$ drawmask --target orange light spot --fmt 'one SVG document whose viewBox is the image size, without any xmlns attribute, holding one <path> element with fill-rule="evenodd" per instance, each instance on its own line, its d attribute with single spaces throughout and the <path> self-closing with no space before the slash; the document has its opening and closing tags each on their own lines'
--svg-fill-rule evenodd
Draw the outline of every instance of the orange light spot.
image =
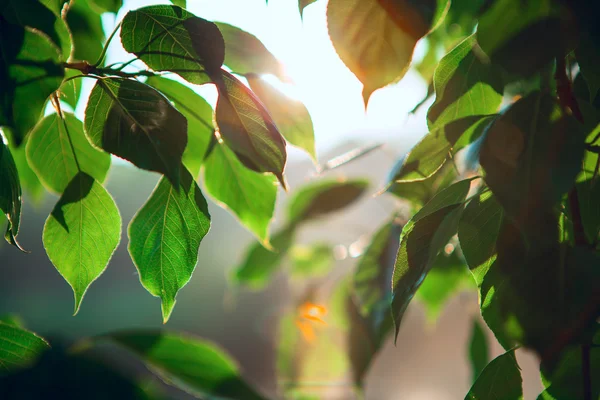
<svg viewBox="0 0 600 400">
<path fill-rule="evenodd" d="M 314 329 L 310 323 L 309 322 L 305 322 L 299 319 L 298 318 L 295 322 L 297 326 L 302 334 L 305 340 L 310 343 L 313 343 L 316 337 Z"/>
<path fill-rule="evenodd" d="M 315 326 L 315 322 L 326 326 L 326 322 L 322 318 L 327 314 L 327 310 L 324 306 L 311 303 L 312 302 L 306 302 L 298 307 L 298 314 L 295 321 L 296 325 L 299 329 L 307 342 L 311 343 L 316 339 Z"/>
</svg>

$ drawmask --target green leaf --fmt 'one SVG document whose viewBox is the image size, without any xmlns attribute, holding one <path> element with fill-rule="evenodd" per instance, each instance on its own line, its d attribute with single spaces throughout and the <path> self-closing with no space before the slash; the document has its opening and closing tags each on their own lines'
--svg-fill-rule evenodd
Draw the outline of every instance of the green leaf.
<svg viewBox="0 0 600 400">
<path fill-rule="evenodd" d="M 426 0 L 417 3 L 404 0 L 330 0 L 327 7 L 327 24 L 330 37 L 336 51 L 342 60 L 363 84 L 363 98 L 366 105 L 371 94 L 377 89 L 401 79 L 409 67 L 416 42 L 430 30 L 438 18 L 440 9 L 445 9 L 447 1 Z"/>
<path fill-rule="evenodd" d="M 418 143 L 414 146 L 405 159 L 399 172 L 395 174 L 393 178 L 395 182 L 414 182 L 426 180 L 440 170 L 447 161 L 451 159 L 452 155 L 470 142 L 480 136 L 483 131 L 491 121 L 493 117 L 470 116 L 449 122 L 448 124 L 440 126 L 429 133 Z M 461 146 L 454 146 L 464 136 L 470 139 L 461 140 Z"/>
<path fill-rule="evenodd" d="M 65 81 L 61 84 L 60 89 L 59 99 L 65 102 L 75 110 L 78 102 L 81 91 L 82 85 L 82 78 L 72 79 L 66 82 L 66 79 L 76 76 L 81 75 L 79 71 L 71 69 L 67 69 L 65 72 Z"/>
<path fill-rule="evenodd" d="M 480 375 L 487 365 L 489 361 L 489 352 L 487 338 L 484 330 L 478 319 L 473 319 L 472 328 L 469 343 L 469 360 L 471 365 L 472 377 L 472 381 L 475 383 Z"/>
<path fill-rule="evenodd" d="M 337 211 L 348 206 L 358 200 L 366 191 L 368 187 L 368 181 L 361 179 L 352 179 L 343 181 L 335 180 L 321 180 L 305 186 L 293 195 L 288 204 L 288 219 L 290 224 L 296 224 L 308 220 L 317 218 L 329 213 Z"/>
<path fill-rule="evenodd" d="M 202 84 L 209 82 L 214 75 L 218 75 L 224 60 L 225 49 L 223 37 L 214 23 L 200 18 L 177 6 L 158 5 L 145 7 L 130 12 L 124 17 L 121 29 L 121 39 L 124 49 L 134 54 L 155 71 L 170 71 L 176 73 L 191 83 Z"/>
<path fill-rule="evenodd" d="M 55 192 L 61 194 L 78 172 L 82 171 L 92 177 L 99 182 L 103 182 L 110 167 L 110 156 L 94 147 L 88 142 L 83 130 L 83 123 L 70 113 L 64 113 L 64 120 L 57 114 L 50 114 L 40 121 L 32 131 L 27 142 L 27 156 L 32 168 L 45 185 Z"/>
<path fill-rule="evenodd" d="M 10 150 L 5 142 L 5 139 L 0 130 L 0 209 L 4 214 L 8 222 L 5 237 L 8 243 L 12 244 L 23 251 L 16 239 L 19 229 L 22 203 L 21 192 L 21 186 L 17 169 Z"/>
<path fill-rule="evenodd" d="M 471 199 L 464 211 L 459 224 L 458 232 L 458 236 L 463 254 L 475 278 L 477 285 L 480 286 L 484 276 L 496 257 L 496 242 L 504 216 L 504 211 L 496 199 L 491 192 L 485 192 Z"/>
<path fill-rule="evenodd" d="M 235 282 L 244 284 L 254 289 L 261 289 L 269 282 L 271 278 L 280 266 L 284 257 L 290 248 L 293 242 L 295 231 L 294 226 L 288 226 L 273 235 L 271 239 L 272 250 L 267 249 L 260 243 L 255 243 L 247 252 L 242 263 L 233 271 L 232 278 Z"/>
<path fill-rule="evenodd" d="M 357 301 L 358 310 L 362 315 L 366 317 L 376 312 L 380 313 L 385 312 L 389 312 L 389 304 L 392 296 L 390 284 L 394 267 L 395 258 L 398 250 L 400 234 L 403 226 L 394 220 L 387 222 L 375 232 L 368 247 L 362 256 L 356 268 L 353 278 L 354 291 Z"/>
<path fill-rule="evenodd" d="M 433 262 L 432 267 L 427 276 L 416 293 L 416 298 L 425 306 L 426 316 L 429 323 L 434 324 L 441 313 L 446 302 L 460 289 L 465 286 L 469 275 L 462 259 L 458 255 L 455 249 L 451 254 L 447 254 L 446 251 L 441 251 Z"/>
<path fill-rule="evenodd" d="M 50 348 L 49 344 L 42 338 L 31 332 L 11 324 L 0 321 L 0 376 L 7 374 L 32 365 L 42 354 Z"/>
<path fill-rule="evenodd" d="M 20 145 L 26 135 L 34 126 L 41 117 L 46 100 L 61 84 L 64 73 L 64 69 L 59 65 L 60 59 L 60 52 L 48 38 L 42 34 L 7 22 L 0 16 L 0 81 L 2 85 L 0 100 L 0 126 L 8 126 L 12 128 L 15 145 Z"/>
<path fill-rule="evenodd" d="M 304 150 L 310 155 L 315 163 L 317 160 L 314 137 L 313 123 L 307 109 L 302 102 L 291 98 L 283 94 L 264 80 L 256 75 L 246 76 L 251 89 L 265 106 L 272 117 L 277 127 L 285 138 L 287 142 Z"/>
<path fill-rule="evenodd" d="M 101 15 L 92 9 L 88 1 L 74 1 L 69 7 L 66 20 L 72 35 L 73 45 L 74 48 L 73 57 L 78 60 L 85 60 L 93 64 L 98 59 L 102 52 L 104 43 L 106 38 L 104 32 L 102 24 Z"/>
<path fill-rule="evenodd" d="M 182 159 L 183 163 L 188 169 L 193 177 L 197 178 L 205 155 L 214 131 L 212 124 L 213 109 L 207 102 L 190 88 L 178 82 L 161 77 L 156 76 L 152 76 L 145 83 L 157 89 L 170 99 L 178 110 L 183 114 L 187 121 L 187 133 L 188 141 Z"/>
<path fill-rule="evenodd" d="M 479 376 L 477 380 L 473 385 L 464 400 L 480 400 L 489 399 L 492 392 L 495 399 L 518 400 L 523 398 L 522 380 L 519 366 L 517 363 L 513 349 L 497 357 L 489 363 Z"/>
<path fill-rule="evenodd" d="M 182 156 L 187 143 L 187 122 L 185 117 L 173 107 L 165 97 L 149 86 L 134 80 L 115 78 L 104 78 L 98 80 L 91 93 L 85 113 L 85 131 L 92 144 L 129 161 L 140 168 L 165 174 L 174 184 L 178 184 Z"/>
<path fill-rule="evenodd" d="M 392 285 L 392 310 L 397 336 L 403 315 L 410 301 L 425 278 L 438 254 L 456 233 L 458 228 L 458 224 L 463 208 L 462 204 L 465 200 L 470 188 L 471 178 L 456 183 L 440 192 L 419 211 L 404 227 L 400 239 L 400 244 L 393 274 Z"/>
<path fill-rule="evenodd" d="M 172 0 L 172 2 L 173 4 L 182 8 L 186 8 L 187 2 L 186 0 Z"/>
<path fill-rule="evenodd" d="M 46 191 L 39 179 L 37 173 L 32 170 L 26 155 L 26 146 L 29 136 L 25 138 L 25 142 L 21 143 L 21 146 L 17 147 L 13 146 L 14 142 L 12 138 L 12 130 L 9 128 L 2 128 L 2 133 L 6 134 L 9 144 L 9 148 L 16 166 L 22 190 L 27 193 L 34 202 L 40 201 Z"/>
<path fill-rule="evenodd" d="M 216 202 L 236 215 L 242 224 L 246 227 L 260 240 L 263 245 L 269 245 L 269 232 L 268 228 L 274 212 L 277 190 L 277 184 L 275 179 L 272 175 L 258 173 L 247 168 L 240 162 L 230 149 L 222 144 L 216 144 L 211 152 L 204 162 L 204 183 L 207 191 Z"/>
<path fill-rule="evenodd" d="M 480 152 L 480 162 L 486 173 L 485 180 L 499 202 L 509 215 L 519 219 L 518 223 L 523 227 L 528 227 L 532 230 L 539 230 L 540 222 L 536 222 L 536 218 L 542 218 L 544 213 L 551 209 L 573 185 L 577 175 L 581 169 L 585 138 L 578 123 L 571 116 L 564 114 L 554 98 L 548 95 L 537 92 L 519 100 L 494 122 L 488 130 Z"/>
<path fill-rule="evenodd" d="M 272 172 L 278 179 L 284 188 L 286 188 L 283 172 L 287 158 L 286 143 L 269 114 L 260 101 L 245 85 L 232 75 L 225 71 L 221 71 L 221 76 L 217 82 L 217 87 L 219 91 L 219 97 L 216 109 L 216 121 L 219 133 L 226 145 L 231 148 L 245 166 L 257 172 Z"/>
<path fill-rule="evenodd" d="M 129 251 L 139 273 L 142 285 L 154 296 L 161 298 L 163 321 L 167 322 L 174 307 L 176 294 L 189 281 L 197 263 L 199 246 L 210 227 L 210 218 L 206 201 L 194 179 L 186 169 L 182 167 L 182 174 L 179 188 L 175 188 L 165 177 L 161 179 L 149 199 L 132 220 L 128 228 L 129 244 Z"/>
<path fill-rule="evenodd" d="M 75 301 L 75 315 L 79 310 L 80 304 L 89 286 L 104 272 L 110 259 L 120 240 L 121 232 L 121 219 L 117 208 L 109 193 L 92 177 L 81 171 L 71 181 L 67 187 L 45 223 L 42 238 L 48 257 L 58 271 L 73 289 Z"/>
<path fill-rule="evenodd" d="M 303 18 L 303 13 L 305 8 L 311 4 L 317 1 L 318 0 L 298 0 L 298 6 L 301 18 Z"/>
<path fill-rule="evenodd" d="M 286 76 L 283 70 L 283 66 L 279 62 L 257 37 L 235 26 L 221 22 L 215 22 L 215 23 L 222 35 L 225 43 L 225 55 L 224 64 L 231 69 L 234 73 L 242 75 L 253 74 L 271 74 L 276 76 L 281 80 L 286 80 Z"/>
<path fill-rule="evenodd" d="M 310 246 L 298 245 L 293 246 L 290 251 L 290 256 L 292 263 L 292 268 L 291 270 L 292 276 L 300 278 L 314 278 L 324 276 L 330 271 L 335 260 L 333 256 L 333 249 L 329 244 L 323 243 L 318 243 Z"/>
<path fill-rule="evenodd" d="M 598 54 L 598 44 L 589 35 L 583 35 L 575 52 L 578 64 L 582 74 L 589 88 L 589 101 L 593 102 L 597 95 L 598 91 L 600 88 L 600 74 L 597 70 L 597 67 L 600 63 L 600 57 Z"/>
<path fill-rule="evenodd" d="M 597 206 L 600 202 L 600 186 L 597 179 L 593 179 L 577 183 L 576 188 L 578 196 L 581 218 L 582 223 L 589 243 L 595 243 L 599 236 L 600 232 L 600 207 Z"/>
<path fill-rule="evenodd" d="M 7 0 L 1 14 L 8 22 L 25 27 L 34 29 L 44 33 L 62 52 L 62 60 L 67 61 L 71 53 L 71 40 L 70 33 L 65 23 L 62 19 L 59 10 L 53 13 L 50 7 L 45 6 L 42 1 L 36 0 Z"/>
<path fill-rule="evenodd" d="M 90 0 L 90 7 L 97 9 L 99 13 L 106 12 L 117 13 L 122 6 L 123 0 Z"/>
<path fill-rule="evenodd" d="M 435 102 L 429 109 L 427 116 L 429 127 L 442 126 L 457 119 L 470 116 L 492 114 L 497 112 L 502 101 L 503 83 L 499 71 L 492 65 L 483 62 L 473 49 L 476 44 L 475 35 L 471 35 L 449 52 L 440 62 L 434 74 L 434 84 L 436 96 Z"/>
<path fill-rule="evenodd" d="M 491 3 L 479 20 L 477 31 L 477 41 L 481 48 L 490 58 L 492 63 L 500 65 L 509 72 L 523 76 L 531 76 L 554 58 L 563 56 L 568 49 L 572 48 L 575 40 L 574 35 L 573 21 L 568 17 L 572 14 L 559 3 L 551 0 L 532 0 L 524 2 L 520 0 L 499 0 Z"/>
<path fill-rule="evenodd" d="M 242 378 L 238 367 L 234 360 L 217 346 L 205 340 L 191 336 L 168 332 L 142 331 L 134 332 L 115 333 L 109 336 L 111 340 L 135 353 L 151 370 L 159 375 L 166 383 L 175 386 L 195 395 L 203 397 L 207 396 L 211 397 L 215 396 L 220 398 L 258 400 L 262 399 Z"/>
</svg>

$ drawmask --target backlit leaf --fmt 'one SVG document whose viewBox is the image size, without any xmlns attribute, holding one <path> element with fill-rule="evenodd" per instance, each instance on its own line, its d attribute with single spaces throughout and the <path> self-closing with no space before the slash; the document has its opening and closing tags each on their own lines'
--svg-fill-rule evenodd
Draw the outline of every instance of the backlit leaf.
<svg viewBox="0 0 600 400">
<path fill-rule="evenodd" d="M 472 376 L 472 381 L 475 383 L 477 379 L 489 362 L 489 352 L 487 338 L 485 332 L 478 319 L 473 319 L 471 334 L 469 340 L 469 358 L 471 366 Z"/>
<path fill-rule="evenodd" d="M 441 126 L 457 119 L 470 116 L 492 114 L 497 112 L 502 100 L 503 84 L 499 71 L 492 65 L 482 62 L 473 49 L 476 44 L 475 36 L 471 35 L 448 53 L 440 62 L 436 69 L 433 82 L 435 88 L 436 100 L 427 113 L 429 127 Z"/>
<path fill-rule="evenodd" d="M 210 217 L 205 199 L 200 189 L 188 171 L 183 167 L 179 187 L 175 188 L 165 176 L 161 179 L 149 199 L 132 220 L 128 228 L 129 244 L 129 251 L 139 273 L 142 285 L 154 296 L 161 298 L 163 321 L 167 322 L 174 307 L 176 294 L 189 281 L 197 263 L 199 246 L 210 227 Z"/>
<path fill-rule="evenodd" d="M 303 103 L 298 100 L 293 99 L 285 95 L 261 78 L 253 75 L 247 77 L 250 87 L 267 109 L 281 133 L 289 143 L 306 151 L 315 162 L 317 158 L 314 139 L 314 132 L 311 117 Z"/>
<path fill-rule="evenodd" d="M 216 110 L 216 121 L 219 133 L 226 145 L 231 148 L 243 164 L 247 167 L 258 172 L 270 172 L 274 174 L 286 189 L 283 173 L 287 157 L 286 143 L 269 114 L 260 101 L 245 85 L 232 75 L 225 71 L 221 71 L 221 77 L 218 81 L 217 86 L 219 94 Z"/>
<path fill-rule="evenodd" d="M 519 366 L 514 355 L 514 349 L 497 357 L 487 365 L 471 388 L 464 400 L 479 400 L 490 399 L 490 395 L 497 399 L 516 400 L 521 400 L 523 397 L 522 380 Z"/>
<path fill-rule="evenodd" d="M 350 205 L 360 198 L 366 191 L 368 187 L 368 181 L 360 179 L 354 179 L 345 181 L 331 180 L 326 180 L 318 181 L 303 187 L 293 195 L 288 204 L 288 218 L 291 224 L 293 224 L 315 218 L 333 212 Z"/>
<path fill-rule="evenodd" d="M 399 80 L 406 72 L 410 64 L 416 42 L 429 31 L 439 17 L 440 10 L 444 10 L 448 2 L 431 0 L 416 2 L 404 0 L 330 0 L 327 6 L 327 24 L 330 36 L 336 51 L 342 60 L 363 84 L 363 98 L 366 105 L 371 94 L 377 89 Z"/>
<path fill-rule="evenodd" d="M 20 181 L 16 165 L 3 135 L 0 130 L 0 208 L 6 217 L 8 222 L 5 234 L 5 239 L 10 243 L 22 250 L 16 239 L 19 230 L 22 202 Z"/>
<path fill-rule="evenodd" d="M 98 10 L 99 13 L 104 12 L 117 13 L 122 6 L 123 0 L 90 0 L 90 5 Z"/>
<path fill-rule="evenodd" d="M 156 373 L 167 383 L 201 397 L 214 396 L 225 399 L 239 399 L 258 400 L 263 399 L 241 377 L 239 368 L 233 359 L 217 346 L 205 340 L 191 336 L 169 332 L 145 331 L 134 331 L 114 334 L 108 336 L 111 340 L 135 353 L 152 371 Z"/>
<path fill-rule="evenodd" d="M 298 0 L 298 6 L 301 17 L 303 18 L 303 13 L 305 8 L 309 5 L 315 2 L 317 0 Z"/>
<path fill-rule="evenodd" d="M 292 276 L 302 278 L 313 278 L 326 275 L 331 269 L 334 262 L 333 249 L 329 244 L 323 243 L 318 243 L 310 246 L 296 245 L 290 249 L 290 256 L 292 263 L 292 268 L 291 270 Z"/>
<path fill-rule="evenodd" d="M 222 144 L 217 144 L 204 162 L 204 183 L 207 191 L 219 204 L 228 209 L 238 217 L 241 223 L 251 231 L 264 244 L 269 244 L 268 228 L 274 212 L 277 189 L 276 179 L 271 175 L 258 173 L 247 168 L 241 163 L 229 148 Z"/>
<path fill-rule="evenodd" d="M 117 208 L 109 193 L 92 177 L 80 171 L 71 181 L 46 221 L 44 227 L 42 239 L 49 258 L 58 271 L 73 289 L 75 300 L 75 313 L 78 312 L 82 299 L 91 283 L 103 273 L 114 251 L 119 244 L 121 232 L 121 219 Z"/>
<path fill-rule="evenodd" d="M 221 22 L 215 22 L 215 23 L 222 35 L 225 43 L 225 55 L 224 64 L 237 74 L 245 75 L 250 74 L 271 74 L 276 76 L 282 80 L 286 80 L 282 65 L 279 62 L 257 37 L 235 26 Z"/>
<path fill-rule="evenodd" d="M 50 347 L 44 339 L 31 332 L 14 325 L 0 321 L 0 376 L 17 371 L 17 370 L 31 366 L 45 351 L 49 350 Z"/>
<path fill-rule="evenodd" d="M 134 54 L 154 70 L 175 72 L 191 83 L 202 84 L 209 82 L 212 76 L 218 74 L 224 60 L 225 49 L 222 35 L 214 23 L 200 18 L 177 6 L 161 5 L 155 5 L 141 8 L 130 12 L 125 16 L 121 29 L 121 39 L 124 49 Z"/>
<path fill-rule="evenodd" d="M 214 131 L 212 124 L 213 111 L 211 106 L 201 97 L 188 87 L 178 82 L 161 77 L 156 76 L 152 76 L 145 83 L 157 89 L 170 99 L 187 120 L 187 135 L 188 139 L 186 147 L 182 157 L 183 164 L 187 167 L 193 177 L 197 178 L 210 141 Z"/>
<path fill-rule="evenodd" d="M 80 170 L 89 175 L 99 182 L 103 182 L 110 166 L 110 155 L 95 148 L 88 142 L 83 130 L 83 123 L 70 113 L 64 113 L 64 120 L 57 114 L 50 114 L 40 121 L 32 131 L 27 142 L 27 156 L 31 166 L 45 185 L 60 195 Z M 72 150 L 70 139 L 74 147 Z"/>
<path fill-rule="evenodd" d="M 0 80 L 2 87 L 0 101 L 0 126 L 11 126 L 15 145 L 20 145 L 24 137 L 34 126 L 41 116 L 47 99 L 61 84 L 64 74 L 64 69 L 59 65 L 60 59 L 59 49 L 45 36 L 38 32 L 9 23 L 0 16 Z"/>
<path fill-rule="evenodd" d="M 134 80 L 115 78 L 105 78 L 98 80 L 91 93 L 85 113 L 85 131 L 92 144 L 129 161 L 140 168 L 163 173 L 177 186 L 182 156 L 187 143 L 187 122 L 185 117 L 173 107 L 165 97 L 149 86 Z"/>
</svg>

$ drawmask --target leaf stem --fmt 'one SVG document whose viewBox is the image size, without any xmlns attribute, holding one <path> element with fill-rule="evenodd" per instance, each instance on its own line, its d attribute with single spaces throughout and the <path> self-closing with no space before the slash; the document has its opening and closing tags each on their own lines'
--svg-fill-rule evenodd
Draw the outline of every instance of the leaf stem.
<svg viewBox="0 0 600 400">
<path fill-rule="evenodd" d="M 73 155 L 74 161 L 79 172 L 82 171 L 79 163 L 77 157 L 76 151 L 69 132 L 64 115 L 61 108 L 60 103 L 57 93 L 58 92 L 54 92 L 51 99 L 54 106 L 57 112 L 57 113 L 61 120 L 66 133 L 71 150 Z"/>
<path fill-rule="evenodd" d="M 138 71 L 129 73 L 130 72 L 124 72 L 120 70 L 106 67 L 101 68 L 90 64 L 86 61 L 71 63 L 64 63 L 62 64 L 64 68 L 73 69 L 80 71 L 83 75 L 87 75 L 91 74 L 100 76 L 111 75 L 117 76 L 125 78 L 134 78 L 140 76 L 156 76 L 157 74 L 151 71 L 147 70 Z"/>
<path fill-rule="evenodd" d="M 106 54 L 108 47 L 122 23 L 122 21 L 120 21 L 115 27 L 110 35 L 107 40 L 98 59 L 92 66 L 97 67 L 103 60 Z"/>
</svg>

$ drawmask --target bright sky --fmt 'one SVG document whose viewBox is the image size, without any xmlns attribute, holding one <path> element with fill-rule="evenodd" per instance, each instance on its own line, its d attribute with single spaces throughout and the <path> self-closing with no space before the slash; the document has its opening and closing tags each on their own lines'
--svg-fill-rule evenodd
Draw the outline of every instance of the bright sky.
<svg viewBox="0 0 600 400">
<path fill-rule="evenodd" d="M 304 22 L 300 18 L 296 0 L 270 0 L 267 7 L 265 0 L 188 0 L 188 10 L 205 19 L 224 22 L 237 26 L 255 35 L 283 64 L 296 85 L 292 87 L 282 87 L 283 91 L 300 99 L 307 107 L 313 120 L 318 155 L 346 141 L 354 139 L 364 142 L 399 142 L 405 139 L 412 144 L 427 130 L 424 115 L 409 116 L 408 112 L 426 94 L 426 84 L 416 72 L 411 71 L 398 83 L 376 91 L 372 96 L 365 112 L 361 94 L 362 85 L 338 57 L 328 36 L 325 12 L 327 0 L 320 0 L 307 7 L 304 12 Z M 109 48 L 108 63 L 127 60 L 132 57 L 122 49 L 117 36 Z M 170 3 L 163 1 L 139 0 L 125 0 L 124 6 L 116 17 L 116 21 L 121 20 L 128 10 L 151 4 Z M 203 87 L 193 87 L 212 104 L 216 104 L 216 91 L 210 84 Z M 103 21 L 108 34 L 116 24 L 111 14 L 106 14 Z M 417 46 L 416 59 L 422 54 L 422 46 Z M 85 79 L 88 91 L 93 82 Z M 81 103 L 77 110 L 80 116 L 83 111 Z M 291 157 L 299 157 L 292 153 Z"/>
</svg>

